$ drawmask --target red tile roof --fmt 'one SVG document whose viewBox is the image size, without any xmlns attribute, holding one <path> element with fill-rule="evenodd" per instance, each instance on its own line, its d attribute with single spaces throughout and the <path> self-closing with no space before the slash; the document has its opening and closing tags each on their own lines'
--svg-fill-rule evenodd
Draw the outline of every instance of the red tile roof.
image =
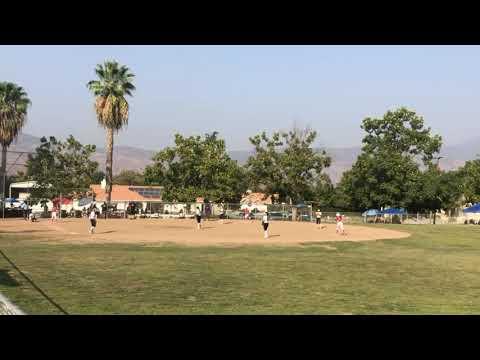
<svg viewBox="0 0 480 360">
<path fill-rule="evenodd" d="M 129 189 L 133 186 L 127 185 L 112 185 L 111 201 L 149 201 L 160 200 L 156 199 L 147 198 L 141 195 L 135 191 Z M 101 188 L 101 185 L 91 185 L 90 188 L 95 194 L 95 201 L 106 201 L 106 195 L 105 190 Z M 151 186 L 151 188 L 159 188 L 157 187 Z M 148 188 L 150 186 L 144 186 Z"/>
</svg>

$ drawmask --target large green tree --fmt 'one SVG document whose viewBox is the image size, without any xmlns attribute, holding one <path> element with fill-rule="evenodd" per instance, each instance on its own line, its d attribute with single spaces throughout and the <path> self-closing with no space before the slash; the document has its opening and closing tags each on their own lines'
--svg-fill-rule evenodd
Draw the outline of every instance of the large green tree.
<svg viewBox="0 0 480 360">
<path fill-rule="evenodd" d="M 331 208 L 335 199 L 335 188 L 330 178 L 327 174 L 322 173 L 318 178 L 313 188 L 313 206 L 317 208 Z"/>
<path fill-rule="evenodd" d="M 202 197 L 214 202 L 238 202 L 246 189 L 245 182 L 245 175 L 243 169 L 227 154 L 224 140 L 219 138 L 217 131 L 203 137 L 197 136 L 185 137 L 179 134 L 175 134 L 175 145 L 164 149 L 153 156 L 154 163 L 146 168 L 144 173 L 146 184 L 156 184 L 164 186 L 163 198 L 167 201 L 179 201 L 186 202 L 195 201 L 196 197 Z"/>
<path fill-rule="evenodd" d="M 123 185 L 144 185 L 145 183 L 145 179 L 143 174 L 136 171 L 130 170 L 122 170 L 120 173 L 115 176 L 114 175 L 113 182 L 114 184 Z"/>
<path fill-rule="evenodd" d="M 457 171 L 442 171 L 438 166 L 434 165 L 429 167 L 426 171 L 422 172 L 418 194 L 418 198 L 412 199 L 410 207 L 412 211 L 432 210 L 432 211 L 452 209 L 459 207 L 462 201 L 462 186 L 460 173 Z"/>
<path fill-rule="evenodd" d="M 4 193 L 4 178 L 7 174 L 6 173 L 7 149 L 18 135 L 20 131 L 26 122 L 28 107 L 32 104 L 23 88 L 11 82 L 0 82 L 0 142 L 2 149 L 0 179 L 0 193 Z"/>
<path fill-rule="evenodd" d="M 105 178 L 106 177 L 104 172 L 100 169 L 96 171 L 95 172 L 92 176 L 92 180 L 94 184 L 100 184 Z"/>
<path fill-rule="evenodd" d="M 337 190 L 346 197 L 351 208 L 357 210 L 390 206 L 408 207 L 418 203 L 417 199 L 421 197 L 423 175 L 421 168 L 429 168 L 436 154 L 440 151 L 441 143 L 441 136 L 431 134 L 431 129 L 424 126 L 424 119 L 413 111 L 403 108 L 393 111 L 389 111 L 381 118 L 364 118 L 361 128 L 366 132 L 363 142 L 362 152 L 358 157 L 351 170 L 345 172 Z"/>
<path fill-rule="evenodd" d="M 98 64 L 94 71 L 99 79 L 88 82 L 87 86 L 95 97 L 95 109 L 99 124 L 106 129 L 106 187 L 107 203 L 110 203 L 111 197 L 113 174 L 113 152 L 114 134 L 128 124 L 129 110 L 129 105 L 125 97 L 126 95 L 131 96 L 136 87 L 133 84 L 134 74 L 125 66 L 121 65 L 115 61 L 105 61 L 104 64 Z"/>
<path fill-rule="evenodd" d="M 325 175 L 321 172 L 331 164 L 331 158 L 323 151 L 319 152 L 312 147 L 317 135 L 316 131 L 309 129 L 302 130 L 294 129 L 288 132 L 276 132 L 270 137 L 264 132 L 249 139 L 255 149 L 255 153 L 248 160 L 246 165 L 250 186 L 254 190 L 261 191 L 269 195 L 278 194 L 280 201 L 290 201 L 294 203 L 313 199 L 316 187 L 325 183 Z"/>
<path fill-rule="evenodd" d="M 480 159 L 474 159 L 476 160 L 467 161 L 463 167 L 459 169 L 459 175 L 461 179 L 461 184 L 462 192 L 464 196 L 465 202 L 470 203 L 475 203 L 480 202 Z"/>
<path fill-rule="evenodd" d="M 411 203 L 413 199 L 417 198 L 421 183 L 421 172 L 419 169 L 418 164 L 409 157 L 405 157 L 398 153 L 387 153 L 383 156 L 364 153 L 359 155 L 352 168 L 344 173 L 338 187 L 338 191 L 343 195 L 339 198 L 348 199 L 346 202 L 352 210 L 360 210 L 390 206 L 408 207 Z"/>
<path fill-rule="evenodd" d="M 90 159 L 96 149 L 95 145 L 83 145 L 76 140 L 72 135 L 63 142 L 58 140 L 54 137 L 46 138 L 42 136 L 40 146 L 35 149 L 35 154 L 30 154 L 27 162 L 26 173 L 26 177 L 31 180 L 36 181 L 37 185 L 32 190 L 32 198 L 39 200 L 46 199 L 51 199 L 61 195 L 65 197 L 79 197 L 86 194 L 89 190 L 90 185 L 95 182 L 93 178 L 98 170 L 98 163 Z"/>
</svg>

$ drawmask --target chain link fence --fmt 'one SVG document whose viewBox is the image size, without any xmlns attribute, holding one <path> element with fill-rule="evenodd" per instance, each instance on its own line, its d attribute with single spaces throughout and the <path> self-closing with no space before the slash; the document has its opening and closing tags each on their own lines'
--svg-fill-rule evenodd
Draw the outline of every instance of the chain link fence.
<svg viewBox="0 0 480 360">
<path fill-rule="evenodd" d="M 269 213 L 269 220 L 274 221 L 291 221 L 316 222 L 315 209 L 308 205 L 266 204 L 218 203 L 188 203 L 144 202 L 142 203 L 136 203 L 135 214 L 135 218 L 157 218 L 161 219 L 176 218 L 194 218 L 197 207 L 200 210 L 202 217 L 208 220 L 221 219 L 231 219 L 260 220 L 267 210 Z M 342 212 L 346 222 L 353 223 L 362 223 L 364 220 L 360 212 Z M 321 223 L 335 223 L 336 211 L 329 211 L 322 213 Z"/>
<path fill-rule="evenodd" d="M 309 205 L 268 204 L 230 203 L 160 202 L 156 201 L 132 202 L 123 201 L 121 202 L 112 202 L 111 207 L 108 211 L 108 218 L 156 218 L 160 219 L 177 218 L 193 218 L 198 207 L 204 219 L 261 219 L 265 212 L 269 211 L 269 220 L 274 221 L 293 221 L 316 222 L 316 208 Z M 402 215 L 389 215 L 364 217 L 361 212 L 346 212 L 329 209 L 322 212 L 321 223 L 335 223 L 335 218 L 337 211 L 343 215 L 345 223 L 358 224 L 366 223 L 371 224 L 465 224 L 480 224 L 480 214 L 473 213 L 469 214 L 463 213 L 462 208 L 446 212 L 408 212 Z M 28 218 L 29 214 L 34 214 L 36 218 L 51 218 L 52 203 L 44 204 L 32 199 L 21 201 L 28 205 L 28 212 L 17 204 L 6 202 L 4 210 L 4 217 Z M 69 204 L 62 204 L 61 218 L 75 217 L 79 218 L 87 216 L 87 210 L 90 204 L 79 204 L 77 200 Z M 97 207 L 103 216 L 104 209 L 102 207 L 103 202 L 97 202 Z"/>
</svg>

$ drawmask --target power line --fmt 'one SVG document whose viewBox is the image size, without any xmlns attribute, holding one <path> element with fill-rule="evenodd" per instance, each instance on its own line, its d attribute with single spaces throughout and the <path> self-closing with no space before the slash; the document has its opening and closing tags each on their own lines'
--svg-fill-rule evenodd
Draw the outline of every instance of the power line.
<svg viewBox="0 0 480 360">
<path fill-rule="evenodd" d="M 52 299 L 40 288 L 25 274 L 17 267 L 13 261 L 9 259 L 5 253 L 0 249 L 0 253 L 12 267 L 20 273 L 43 297 L 55 307 L 62 313 L 65 315 L 69 315 L 69 313 L 65 310 L 58 304 Z"/>
</svg>

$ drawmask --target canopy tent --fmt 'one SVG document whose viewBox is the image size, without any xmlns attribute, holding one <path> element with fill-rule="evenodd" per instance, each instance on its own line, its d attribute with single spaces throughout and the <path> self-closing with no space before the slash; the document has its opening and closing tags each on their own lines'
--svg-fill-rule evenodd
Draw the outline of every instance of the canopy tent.
<svg viewBox="0 0 480 360">
<path fill-rule="evenodd" d="M 402 208 L 388 208 L 390 209 L 386 209 L 380 212 L 379 214 L 386 215 L 402 215 L 406 213 L 406 211 Z"/>
<path fill-rule="evenodd" d="M 363 217 L 370 216 L 375 216 L 380 215 L 380 212 L 376 209 L 371 209 L 367 210 L 363 213 L 362 214 Z"/>
<path fill-rule="evenodd" d="M 470 207 L 463 210 L 464 213 L 480 213 L 480 203 L 478 203 Z"/>
</svg>

